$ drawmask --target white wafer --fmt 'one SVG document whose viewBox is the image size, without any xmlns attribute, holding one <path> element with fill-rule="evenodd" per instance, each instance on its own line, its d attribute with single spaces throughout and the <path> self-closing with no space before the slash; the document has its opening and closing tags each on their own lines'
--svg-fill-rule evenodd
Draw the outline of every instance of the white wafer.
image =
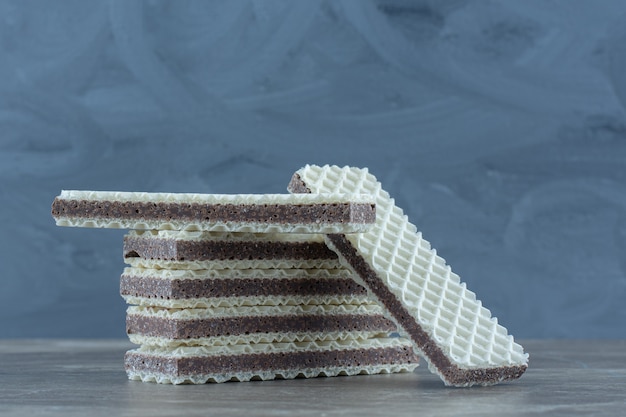
<svg viewBox="0 0 626 417">
<path fill-rule="evenodd" d="M 198 309 L 170 309 L 130 306 L 127 311 L 126 329 L 131 342 L 141 345 L 169 346 L 186 345 L 205 345 L 212 346 L 233 344 L 360 339 L 364 339 L 387 336 L 396 330 L 395 325 L 383 316 L 382 309 L 377 305 L 316 305 L 260 306 Z"/>
<path fill-rule="evenodd" d="M 149 259 L 138 257 L 127 257 L 123 259 L 127 265 L 137 268 L 177 270 L 201 270 L 216 269 L 220 270 L 231 269 L 264 269 L 268 270 L 275 269 L 338 269 L 344 267 L 338 259 L 317 260 L 315 259 L 289 259 L 285 260 L 267 259 L 239 260 L 235 261 L 229 260 L 207 260 L 197 261 L 187 260 L 181 261 L 157 259 Z"/>
<path fill-rule="evenodd" d="M 408 341 L 401 338 L 382 338 L 361 340 L 250 344 L 204 347 L 178 347 L 174 349 L 144 346 L 128 352 L 125 357 L 125 366 L 129 379 L 170 384 L 218 382 L 283 379 L 292 379 L 298 377 L 307 377 L 407 372 L 411 372 L 418 366 L 418 359 L 413 352 Z"/>
<path fill-rule="evenodd" d="M 299 233 L 341 233 L 360 232 L 368 229 L 375 220 L 375 207 L 369 197 L 353 195 L 348 196 L 334 195 L 299 197 L 287 194 L 204 194 L 125 192 L 63 190 L 52 204 L 52 214 L 58 226 L 120 228 L 135 229 L 193 230 L 232 232 L 248 232 L 265 233 L 276 232 Z"/>
<path fill-rule="evenodd" d="M 236 269 L 214 270 L 182 270 L 125 268 L 120 279 L 120 293 L 128 304 L 174 308 L 206 308 L 262 305 L 373 304 L 365 289 L 353 280 L 351 271 L 344 268 L 340 269 Z"/>
<path fill-rule="evenodd" d="M 332 234 L 327 236 L 327 244 L 336 251 L 344 263 L 357 273 L 358 279 L 387 310 L 402 331 L 412 340 L 417 351 L 421 353 L 429 363 L 429 369 L 440 376 L 447 385 L 466 386 L 477 384 L 488 385 L 520 377 L 527 367 L 528 356 L 507 332 L 464 284 L 410 222 L 377 180 L 365 169 L 331 166 L 320 167 L 308 165 L 295 173 L 288 188 L 292 192 L 333 193 L 368 193 L 376 198 L 377 220 L 375 226 L 366 233 L 351 235 Z"/>
<path fill-rule="evenodd" d="M 124 238 L 124 261 L 133 267 L 175 269 L 236 269 L 253 268 L 257 269 L 286 268 L 342 268 L 337 255 L 326 246 L 323 235 L 317 234 L 271 233 L 234 233 L 171 231 L 136 231 L 132 230 Z"/>
</svg>

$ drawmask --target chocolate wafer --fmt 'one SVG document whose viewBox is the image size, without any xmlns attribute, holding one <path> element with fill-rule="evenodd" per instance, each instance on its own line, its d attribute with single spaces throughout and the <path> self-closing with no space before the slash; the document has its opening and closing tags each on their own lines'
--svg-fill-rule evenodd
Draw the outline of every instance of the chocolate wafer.
<svg viewBox="0 0 626 417">
<path fill-rule="evenodd" d="M 123 256 L 126 263 L 134 267 L 176 269 L 277 268 L 342 268 L 337 255 L 327 247 L 322 234 L 252 233 L 191 232 L 183 231 L 130 231 L 124 238 Z"/>
<path fill-rule="evenodd" d="M 365 289 L 354 281 L 352 271 L 345 269 L 299 269 L 295 268 L 285 269 L 231 269 L 187 270 L 149 269 L 131 267 L 124 269 L 120 279 L 120 294 L 129 304 L 170 308 L 200 308 L 266 305 L 293 305 L 364 304 L 373 303 Z"/>
<path fill-rule="evenodd" d="M 213 382 L 288 379 L 299 377 L 308 377 L 406 372 L 412 372 L 418 364 L 418 359 L 407 340 L 399 338 L 376 338 L 363 340 L 244 344 L 239 345 L 165 348 L 161 347 L 142 346 L 125 354 L 125 369 L 130 379 L 148 382 L 179 384 L 187 383 L 198 384 Z"/>
<path fill-rule="evenodd" d="M 126 330 L 131 342 L 139 345 L 170 346 L 184 345 L 209 346 L 257 343 L 362 339 L 386 336 L 395 331 L 397 326 L 384 316 L 380 306 L 372 304 L 365 305 L 306 305 L 223 307 L 200 309 L 169 309 L 150 307 L 130 306 L 127 311 Z"/>
<path fill-rule="evenodd" d="M 475 296 L 422 236 L 367 169 L 331 166 L 321 167 L 308 165 L 293 174 L 288 190 L 295 193 L 368 193 L 376 198 L 377 220 L 373 228 L 367 232 L 353 235 L 331 234 L 326 237 L 327 244 L 337 252 L 341 261 L 356 272 L 357 279 L 388 312 L 403 334 L 408 336 L 417 352 L 421 353 L 429 364 L 429 369 L 440 376 L 445 384 L 454 386 L 489 385 L 520 377 L 527 368 L 528 356 Z"/>
<path fill-rule="evenodd" d="M 269 233 L 274 232 L 303 233 L 343 233 L 360 232 L 369 229 L 375 220 L 375 206 L 369 196 L 341 195 L 295 196 L 287 194 L 204 194 L 170 193 L 120 192 L 64 190 L 52 203 L 52 214 L 58 226 L 124 228 L 133 229 L 194 230 L 212 231 Z"/>
</svg>

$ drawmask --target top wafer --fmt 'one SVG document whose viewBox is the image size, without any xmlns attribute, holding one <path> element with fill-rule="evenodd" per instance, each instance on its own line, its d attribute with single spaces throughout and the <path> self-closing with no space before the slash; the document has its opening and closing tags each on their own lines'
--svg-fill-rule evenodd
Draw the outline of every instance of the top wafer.
<svg viewBox="0 0 626 417">
<path fill-rule="evenodd" d="M 355 277 L 387 311 L 402 333 L 410 338 L 414 348 L 429 362 L 429 369 L 440 376 L 446 384 L 455 386 L 488 385 L 517 378 L 526 370 L 528 357 L 521 348 L 481 303 L 422 236 L 376 179 L 365 169 L 331 166 L 320 167 L 308 165 L 295 173 L 288 187 L 289 191 L 296 193 L 338 193 L 345 192 L 368 193 L 376 197 L 377 217 L 376 223 L 368 232 L 348 235 L 332 234 L 326 236 L 327 245 L 339 255 L 339 259 L 356 272 Z"/>
<path fill-rule="evenodd" d="M 350 233 L 367 231 L 375 221 L 375 206 L 372 197 L 349 194 L 298 195 L 284 194 L 208 194 L 84 191 L 64 191 L 52 203 L 52 214 L 58 226 L 170 230 L 275 233 Z"/>
</svg>

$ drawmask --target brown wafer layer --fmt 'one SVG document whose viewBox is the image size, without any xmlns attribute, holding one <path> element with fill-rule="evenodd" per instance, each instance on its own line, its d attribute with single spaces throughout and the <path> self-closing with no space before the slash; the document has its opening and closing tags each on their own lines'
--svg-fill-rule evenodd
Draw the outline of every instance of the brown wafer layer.
<svg viewBox="0 0 626 417">
<path fill-rule="evenodd" d="M 120 291 L 122 295 L 132 295 L 145 297 L 175 299 L 184 298 L 219 297 L 293 295 L 305 296 L 338 294 L 347 295 L 362 295 L 366 293 L 365 289 L 354 282 L 348 275 L 331 279 L 310 278 L 305 276 L 280 279 L 254 278 L 210 279 L 164 279 L 122 274 L 121 279 Z"/>
<path fill-rule="evenodd" d="M 354 300 L 367 301 L 367 291 L 353 280 L 350 272 L 346 270 L 229 270 L 185 271 L 149 270 L 137 268 L 126 268 L 120 278 L 120 294 L 127 299 L 144 299 L 142 304 L 161 305 L 168 307 L 194 307 L 195 303 L 214 305 L 240 305 L 250 299 L 257 303 L 277 302 L 281 304 L 288 302 L 308 304 L 319 300 L 328 299 L 330 303 Z"/>
<path fill-rule="evenodd" d="M 239 235 L 235 240 L 232 236 L 220 234 L 182 234 L 178 236 L 149 233 L 134 233 L 124 236 L 123 254 L 125 259 L 132 258 L 156 259 L 174 261 L 228 261 L 275 260 L 337 260 L 337 255 L 327 247 L 322 238 L 314 240 L 303 237 L 299 241 L 292 238 L 288 239 L 283 235 L 270 235 L 274 239 L 260 238 L 256 235 L 250 234 Z"/>
<path fill-rule="evenodd" d="M 209 194 L 143 193 L 91 191 L 64 191 L 52 203 L 52 216 L 57 220 L 57 225 L 83 227 L 105 227 L 139 229 L 237 231 L 258 232 L 300 232 L 305 233 L 356 232 L 366 230 L 375 220 L 375 205 L 357 196 L 343 197 L 335 194 L 311 199 L 294 199 L 284 194 L 253 194 L 231 195 Z"/>
<path fill-rule="evenodd" d="M 293 341 L 355 338 L 385 336 L 396 330 L 396 326 L 383 315 L 379 307 L 372 305 L 362 306 L 308 306 L 252 307 L 172 310 L 153 308 L 131 307 L 127 310 L 126 329 L 132 341 L 142 344 L 149 340 L 160 345 L 187 344 L 212 344 L 258 343 L 258 340 L 283 341 Z"/>
</svg>

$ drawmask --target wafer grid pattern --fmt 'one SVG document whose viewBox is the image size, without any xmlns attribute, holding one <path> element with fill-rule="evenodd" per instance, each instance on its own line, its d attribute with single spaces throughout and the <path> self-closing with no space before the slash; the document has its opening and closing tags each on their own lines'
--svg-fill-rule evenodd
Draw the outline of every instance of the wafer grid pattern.
<svg viewBox="0 0 626 417">
<path fill-rule="evenodd" d="M 308 165 L 297 173 L 314 193 L 368 193 L 375 197 L 377 210 L 377 221 L 373 228 L 365 233 L 346 236 L 362 255 L 385 281 L 392 293 L 407 306 L 417 321 L 448 357 L 461 368 L 467 369 L 527 363 L 527 356 L 523 350 L 489 312 L 451 269 L 409 221 L 407 217 L 382 188 L 380 183 L 365 169 L 330 166 L 319 167 Z"/>
</svg>

